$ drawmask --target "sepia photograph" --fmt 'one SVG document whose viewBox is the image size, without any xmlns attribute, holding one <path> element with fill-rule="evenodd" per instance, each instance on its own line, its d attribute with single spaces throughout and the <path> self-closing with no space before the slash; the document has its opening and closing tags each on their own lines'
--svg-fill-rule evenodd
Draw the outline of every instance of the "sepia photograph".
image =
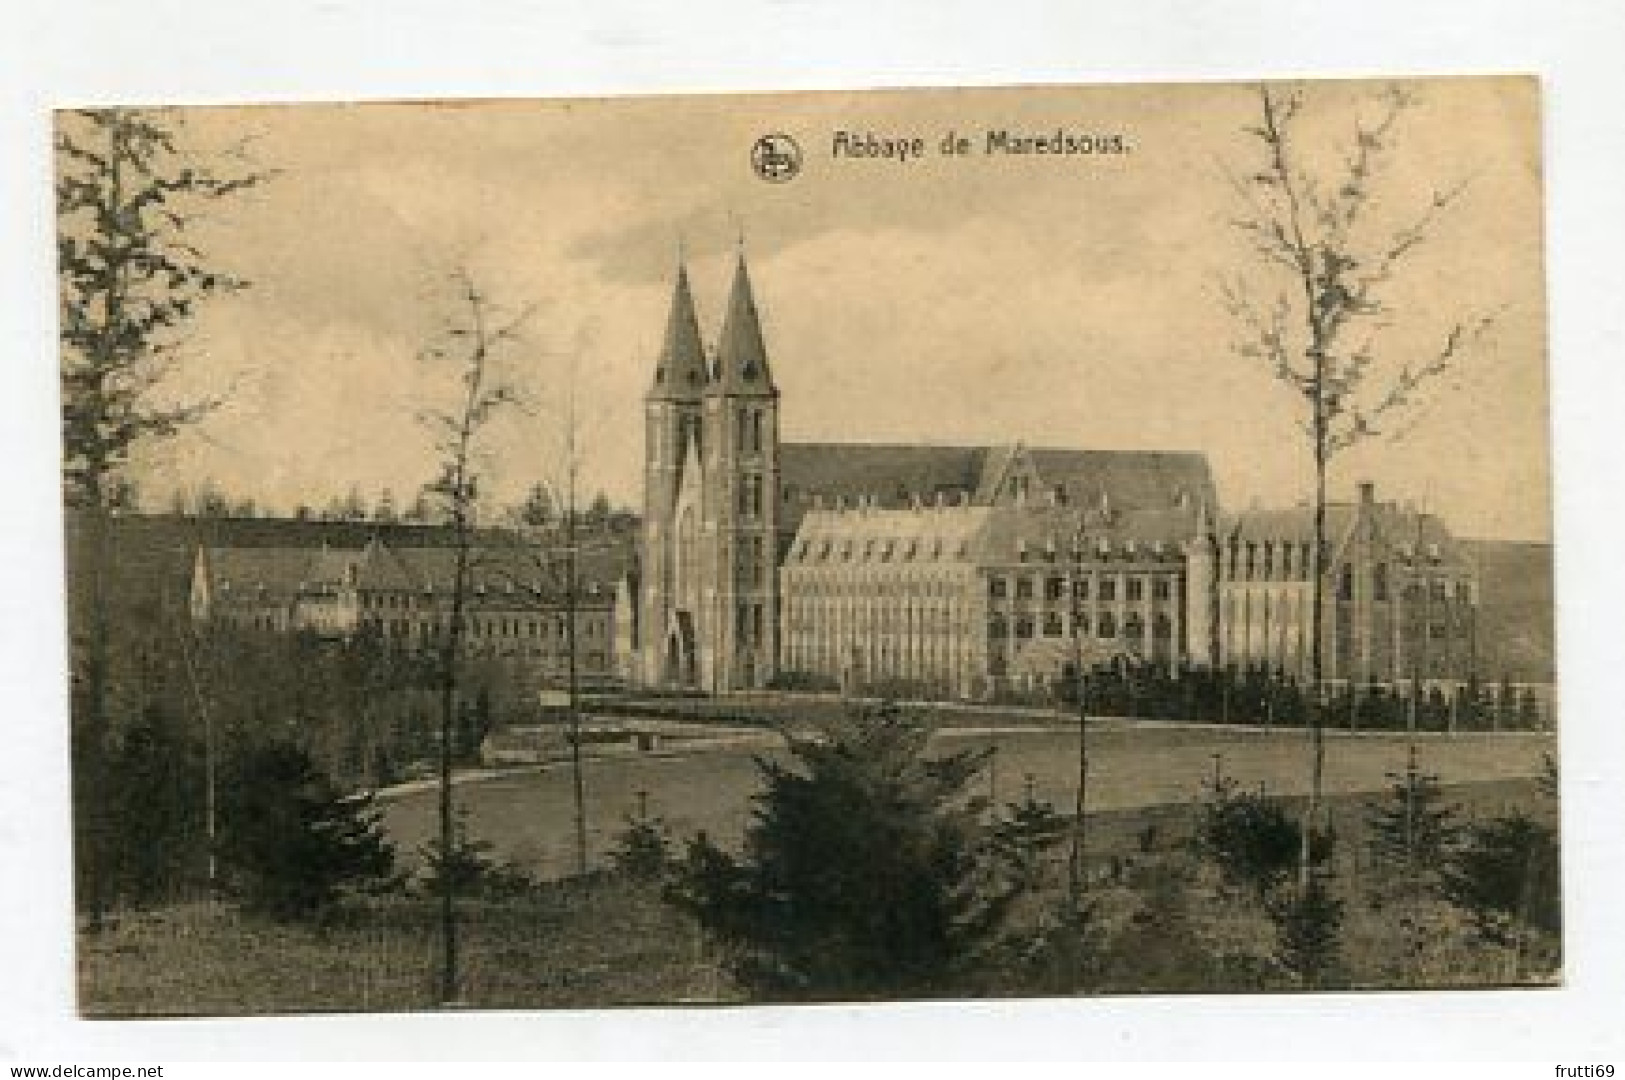
<svg viewBox="0 0 1625 1080">
<path fill-rule="evenodd" d="M 1554 990 L 1565 982 L 1540 82 L 1511 76 L 1025 86 L 570 98 L 62 108 L 53 117 L 77 1008 L 87 1018 L 1388 991 Z"/>
</svg>

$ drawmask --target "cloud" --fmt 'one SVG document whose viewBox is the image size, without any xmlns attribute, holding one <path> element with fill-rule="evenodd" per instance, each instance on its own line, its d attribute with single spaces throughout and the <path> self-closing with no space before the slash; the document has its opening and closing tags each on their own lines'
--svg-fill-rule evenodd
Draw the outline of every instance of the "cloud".
<svg viewBox="0 0 1625 1080">
<path fill-rule="evenodd" d="M 448 314 L 445 271 L 464 264 L 507 311 L 537 305 L 531 332 L 511 360 L 536 405 L 491 433 L 501 488 L 515 492 L 555 467 L 566 369 L 572 356 L 588 440 L 585 484 L 635 504 L 640 486 L 642 400 L 664 323 L 678 236 L 684 238 L 707 337 L 716 333 L 738 228 L 744 227 L 790 438 L 994 441 L 1208 450 L 1229 503 L 1291 501 L 1304 483 L 1290 395 L 1228 351 L 1232 332 L 1211 282 L 1245 256 L 1237 245 L 1219 162 L 1234 159 L 1251 100 L 1245 86 L 1014 89 L 422 106 L 338 106 L 199 111 L 200 132 L 224 140 L 248 128 L 260 133 L 258 153 L 283 173 L 213 226 L 211 250 L 256 287 L 215 306 L 197 327 L 204 360 L 187 376 L 199 387 L 226 376 L 239 389 L 232 407 L 153 466 L 165 479 L 203 476 L 285 506 L 361 486 L 408 491 L 433 470 L 411 408 L 440 392 L 413 359 Z M 1394 301 L 1405 316 L 1385 343 L 1395 359 L 1427 347 L 1452 311 L 1513 300 L 1494 354 L 1439 399 L 1414 437 L 1351 454 L 1337 483 L 1369 475 L 1391 493 L 1435 492 L 1465 529 L 1542 537 L 1548 528 L 1538 152 L 1533 96 L 1515 80 L 1430 83 L 1389 181 L 1407 199 L 1468 168 L 1476 179 L 1452 218 L 1429 241 Z M 992 128 L 1124 132 L 1134 151 L 1111 159 L 839 160 L 828 153 L 833 131 L 974 135 Z M 791 183 L 766 184 L 749 171 L 749 145 L 761 131 L 786 131 L 802 144 L 806 170 Z M 1513 459 L 1524 491 L 1515 497 L 1482 483 L 1483 462 Z M 1365 87 L 1317 87 L 1339 110 Z"/>
</svg>

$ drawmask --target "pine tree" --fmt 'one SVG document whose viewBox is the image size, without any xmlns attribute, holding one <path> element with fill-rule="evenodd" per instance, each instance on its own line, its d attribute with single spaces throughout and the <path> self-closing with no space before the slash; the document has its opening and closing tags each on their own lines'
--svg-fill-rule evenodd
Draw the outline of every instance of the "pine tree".
<svg viewBox="0 0 1625 1080">
<path fill-rule="evenodd" d="M 647 882 L 656 881 L 664 877 L 672 863 L 670 832 L 663 819 L 648 812 L 646 793 L 639 791 L 637 812 L 626 815 L 624 828 L 618 836 L 616 846 L 609 856 L 616 871 L 637 881 Z"/>
<path fill-rule="evenodd" d="M 246 908 L 278 919 L 297 920 L 319 916 L 350 890 L 386 889 L 396 884 L 393 849 L 382 835 L 370 796 L 343 794 L 318 770 L 307 752 L 287 742 L 273 742 L 245 751 L 235 758 L 222 785 L 220 860 L 230 888 Z"/>
<path fill-rule="evenodd" d="M 1373 856 L 1399 879 L 1421 889 L 1436 881 L 1436 876 L 1461 841 L 1460 806 L 1445 802 L 1438 775 L 1421 771 L 1414 743 L 1410 748 L 1405 772 L 1385 774 L 1391 783 L 1386 799 L 1367 804 L 1366 827 Z"/>
<path fill-rule="evenodd" d="M 188 736 L 169 709 L 157 702 L 149 702 L 137 722 L 124 731 L 111 760 L 114 787 L 105 794 L 140 832 L 140 841 L 119 844 L 112 869 L 113 893 L 123 901 L 140 905 L 176 898 L 201 879 L 203 868 L 203 808 L 201 748 Z"/>
<path fill-rule="evenodd" d="M 179 401 L 171 377 L 187 357 L 193 319 L 210 300 L 237 291 L 247 283 L 214 265 L 199 243 L 194 225 L 234 195 L 263 181 L 268 174 L 204 161 L 185 144 L 175 114 L 121 109 L 93 109 L 61 112 L 55 139 L 64 498 L 75 511 L 84 535 L 69 551 L 74 824 L 78 903 L 96 927 L 109 899 L 108 872 L 124 844 L 141 842 L 126 832 L 135 819 L 107 799 L 115 781 L 108 762 L 118 724 L 112 701 L 112 552 L 109 521 L 121 502 L 126 467 L 137 449 L 168 438 L 208 413 L 217 402 L 209 396 Z"/>
<path fill-rule="evenodd" d="M 827 724 L 819 737 L 790 737 L 790 764 L 758 760 L 764 782 L 740 856 L 731 855 L 701 837 L 691 844 L 669 894 L 730 953 L 730 966 L 742 984 L 770 999 L 809 999 L 929 996 L 951 993 L 998 943 L 1022 886 L 989 841 L 982 799 L 969 793 L 988 756 L 983 751 L 926 757 L 927 728 L 894 708 L 882 706 Z"/>
<path fill-rule="evenodd" d="M 1344 911 L 1342 902 L 1333 895 L 1323 875 L 1314 874 L 1307 885 L 1294 884 L 1271 900 L 1267 909 L 1277 931 L 1276 960 L 1299 984 L 1309 988 L 1320 988 L 1335 976 L 1340 963 L 1341 933 Z"/>
<path fill-rule="evenodd" d="M 1259 793 L 1240 791 L 1229 778 L 1220 778 L 1212 800 L 1205 807 L 1199 833 L 1201 848 L 1233 886 L 1248 888 L 1262 904 L 1297 866 L 1302 849 L 1301 824 L 1279 801 Z M 1318 866 L 1329 857 L 1329 839 L 1318 833 L 1309 846 L 1314 863 Z"/>
</svg>

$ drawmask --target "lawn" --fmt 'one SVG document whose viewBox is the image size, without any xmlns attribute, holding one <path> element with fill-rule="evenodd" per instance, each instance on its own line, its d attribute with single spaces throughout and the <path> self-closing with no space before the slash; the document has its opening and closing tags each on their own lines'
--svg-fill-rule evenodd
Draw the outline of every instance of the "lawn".
<svg viewBox="0 0 1625 1080">
<path fill-rule="evenodd" d="M 231 906 L 185 905 L 119 916 L 102 933 L 81 933 L 79 960 L 81 1011 L 90 1016 L 224 1015 L 337 1011 L 399 1011 L 434 1007 L 438 966 L 437 910 L 432 901 L 394 897 L 349 908 L 326 926 L 283 925 L 244 915 Z M 484 1008 L 535 1008 L 729 1000 L 728 979 L 705 956 L 693 924 L 662 904 L 652 889 L 600 876 L 550 884 L 532 896 L 496 901 L 464 901 L 460 904 L 462 999 Z"/>
<path fill-rule="evenodd" d="M 79 955 L 81 1010 L 88 1016 L 234 1015 L 326 1011 L 393 1011 L 434 1008 L 438 942 L 435 905 L 417 897 L 395 897 L 356 903 L 322 926 L 281 925 L 245 915 L 230 906 L 185 905 L 115 916 L 102 932 L 81 932 Z M 743 1003 L 747 1000 L 691 920 L 660 901 L 657 887 L 601 872 L 584 878 L 542 883 L 530 893 L 501 900 L 461 900 L 462 1002 L 480 1008 L 573 1008 L 644 1004 Z M 1088 891 L 1097 912 L 1098 953 L 1087 986 L 1093 994 L 1228 992 L 1292 989 L 1294 984 L 1270 963 L 1274 934 L 1252 896 L 1224 885 L 1188 843 L 1196 815 L 1184 806 L 1103 811 L 1089 819 Z M 1378 903 L 1393 885 L 1384 869 L 1370 861 L 1360 833 L 1366 797 L 1345 793 L 1328 800 L 1333 824 L 1341 839 L 1335 885 L 1347 909 L 1339 986 L 1364 988 L 1485 987 L 1513 983 L 1547 985 L 1555 979 L 1555 942 L 1547 942 L 1511 976 L 1508 951 L 1477 939 L 1462 913 L 1435 899 L 1412 911 Z M 1454 787 L 1448 793 L 1467 819 L 1544 805 L 1532 780 L 1505 780 Z M 987 988 L 969 987 L 966 995 L 1035 993 L 1018 975 L 990 969 Z"/>
<path fill-rule="evenodd" d="M 1216 766 L 1245 787 L 1288 796 L 1306 793 L 1308 745 L 1304 731 L 1134 724 L 1102 719 L 1090 725 L 1089 810 L 1095 812 L 1186 806 L 1199 799 Z M 590 863 L 600 867 L 642 794 L 679 840 L 702 830 L 724 844 L 737 840 L 748 820 L 759 773 L 749 750 L 719 749 L 689 753 L 653 754 L 587 760 L 584 769 Z M 456 786 L 457 803 L 467 811 L 470 833 L 491 843 L 498 859 L 512 859 L 541 877 L 561 877 L 573 868 L 573 798 L 570 772 L 561 765 L 519 770 Z M 1030 782 L 1034 795 L 1069 811 L 1076 779 L 1077 737 L 1070 729 L 1015 727 L 991 733 L 970 728 L 944 729 L 934 739 L 941 751 L 994 747 L 997 754 L 984 777 L 987 791 L 998 802 L 1020 799 Z M 1464 733 L 1419 736 L 1422 766 L 1448 785 L 1526 778 L 1538 775 L 1544 754 L 1556 747 L 1552 735 L 1530 733 Z M 1325 789 L 1329 794 L 1373 792 L 1386 786 L 1385 774 L 1405 768 L 1407 740 L 1402 734 L 1333 732 L 1327 738 Z M 434 792 L 418 791 L 383 800 L 386 827 L 403 855 L 410 855 L 436 834 Z"/>
</svg>

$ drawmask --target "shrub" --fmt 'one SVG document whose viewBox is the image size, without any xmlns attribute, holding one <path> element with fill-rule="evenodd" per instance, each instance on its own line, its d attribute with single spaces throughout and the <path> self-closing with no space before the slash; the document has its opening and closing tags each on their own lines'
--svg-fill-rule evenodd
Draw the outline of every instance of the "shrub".
<svg viewBox="0 0 1625 1080">
<path fill-rule="evenodd" d="M 646 808 L 640 806 L 639 812 L 625 816 L 625 826 L 618 836 L 616 846 L 609 856 L 616 871 L 638 881 L 649 882 L 663 879 L 672 863 L 670 834 L 662 818 L 648 814 Z"/>
<path fill-rule="evenodd" d="M 439 896 L 448 878 L 453 895 L 491 899 L 503 899 L 523 895 L 533 890 L 537 884 L 525 869 L 512 861 L 499 863 L 489 856 L 494 846 L 486 841 L 470 838 L 466 810 L 460 809 L 454 817 L 450 849 L 444 852 L 437 837 L 419 847 L 418 856 L 424 870 L 419 889 L 427 896 Z"/>
<path fill-rule="evenodd" d="M 1520 949 L 1528 932 L 1560 935 L 1562 922 L 1558 837 L 1554 828 L 1519 812 L 1467 827 L 1461 849 L 1442 872 L 1445 896 L 1469 914 L 1481 939 L 1499 945 Z"/>
<path fill-rule="evenodd" d="M 1239 791 L 1233 780 L 1221 780 L 1212 801 L 1206 805 L 1198 836 L 1201 849 L 1219 868 L 1230 885 L 1251 889 L 1262 903 L 1269 893 L 1298 868 L 1302 842 L 1302 825 L 1280 802 L 1260 794 Z M 1331 840 L 1328 834 L 1319 834 L 1311 839 L 1311 862 L 1318 866 L 1330 858 Z"/>
<path fill-rule="evenodd" d="M 228 885 L 247 909 L 290 921 L 324 913 L 347 890 L 381 890 L 397 885 L 392 847 L 383 839 L 370 795 L 344 795 L 317 769 L 306 751 L 288 743 L 272 743 L 242 752 L 234 759 L 222 784 L 220 861 Z"/>
<path fill-rule="evenodd" d="M 1459 806 L 1445 802 L 1438 775 L 1418 771 L 1413 760 L 1404 773 L 1387 773 L 1391 786 L 1385 800 L 1368 802 L 1366 809 L 1366 827 L 1374 858 L 1385 864 L 1405 887 L 1414 891 L 1428 888 L 1460 842 Z"/>
<path fill-rule="evenodd" d="M 200 748 L 183 730 L 168 707 L 150 702 L 110 755 L 109 778 L 101 796 L 109 801 L 116 832 L 110 863 L 110 889 L 121 901 L 140 906 L 179 898 L 202 881 L 207 853 L 204 819 L 204 771 Z"/>
<path fill-rule="evenodd" d="M 983 801 L 968 792 L 987 755 L 969 752 L 931 759 L 923 755 L 929 731 L 893 707 L 866 708 L 825 725 L 820 737 L 790 739 L 788 766 L 759 758 L 763 784 L 740 856 L 729 855 L 701 835 L 690 844 L 667 896 L 692 914 L 723 948 L 741 984 L 766 997 L 784 999 L 860 998 L 939 995 L 953 992 L 998 943 L 1022 884 L 993 844 L 981 819 Z"/>
<path fill-rule="evenodd" d="M 1293 886 L 1278 893 L 1266 906 L 1277 933 L 1275 956 L 1278 963 L 1302 985 L 1313 988 L 1325 985 L 1339 968 L 1343 905 L 1333 894 L 1320 874 L 1313 874 L 1305 887 Z"/>
</svg>

